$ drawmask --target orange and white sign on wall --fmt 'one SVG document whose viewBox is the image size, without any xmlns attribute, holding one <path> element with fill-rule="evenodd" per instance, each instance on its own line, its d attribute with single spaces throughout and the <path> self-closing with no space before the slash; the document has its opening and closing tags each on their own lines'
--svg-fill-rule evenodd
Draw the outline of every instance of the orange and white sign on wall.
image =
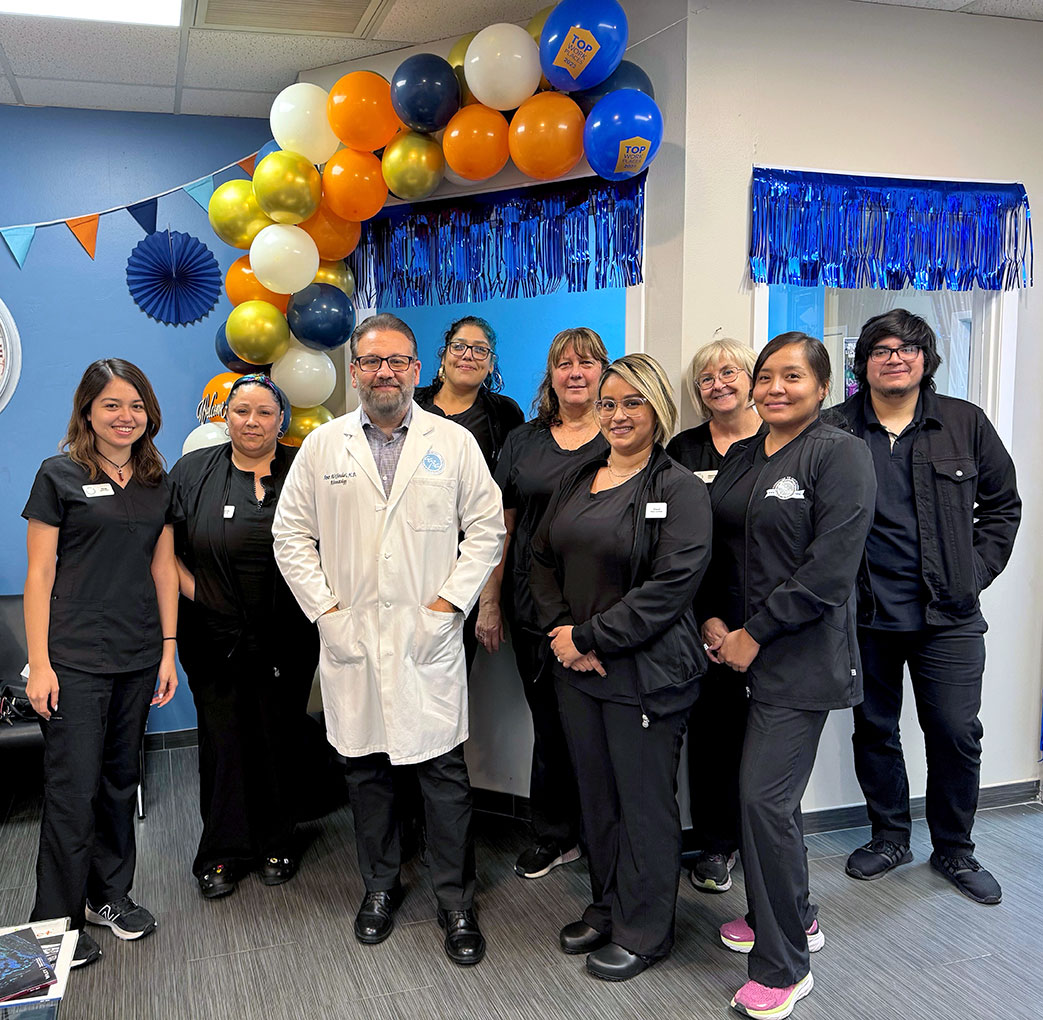
<svg viewBox="0 0 1043 1020">
<path fill-rule="evenodd" d="M 561 67 L 569 73 L 576 80 L 602 47 L 591 32 L 578 26 L 573 26 L 567 33 L 563 42 L 553 62 L 554 66 Z"/>
</svg>

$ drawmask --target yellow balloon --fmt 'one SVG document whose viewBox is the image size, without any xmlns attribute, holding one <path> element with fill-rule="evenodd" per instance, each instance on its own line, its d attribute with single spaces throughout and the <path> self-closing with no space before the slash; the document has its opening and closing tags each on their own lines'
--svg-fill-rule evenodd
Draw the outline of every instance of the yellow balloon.
<svg viewBox="0 0 1043 1020">
<path fill-rule="evenodd" d="M 290 421 L 285 434 L 280 438 L 280 442 L 289 446 L 299 447 L 307 435 L 319 426 L 333 420 L 333 414 L 323 405 L 304 408 L 292 407 Z"/>
<path fill-rule="evenodd" d="M 349 299 L 353 297 L 355 289 L 355 279 L 351 268 L 347 266 L 343 260 L 320 260 L 319 269 L 313 281 L 315 283 L 326 283 L 338 287 Z"/>
<path fill-rule="evenodd" d="M 238 179 L 224 183 L 213 192 L 208 207 L 209 222 L 217 236 L 226 243 L 240 249 L 249 249 L 255 236 L 266 227 L 272 225 L 273 220 L 263 212 L 256 199 L 251 181 Z"/>
<path fill-rule="evenodd" d="M 455 68 L 463 66 L 468 46 L 477 34 L 477 31 L 466 34 L 456 41 L 450 50 L 447 59 L 448 63 Z"/>
<path fill-rule="evenodd" d="M 427 198 L 436 190 L 444 176 L 445 163 L 441 147 L 435 139 L 427 135 L 414 132 L 398 134 L 386 147 L 381 161 L 383 177 L 390 191 L 401 199 L 415 201 Z"/>
<path fill-rule="evenodd" d="M 298 224 L 311 217 L 318 208 L 321 197 L 321 178 L 316 168 L 305 157 L 293 152 L 281 150 L 270 153 L 255 168 L 253 176 L 253 190 L 260 208 L 275 222 L 287 224 Z"/>
<path fill-rule="evenodd" d="M 285 316 L 275 307 L 266 301 L 250 300 L 242 303 L 234 308 L 225 325 L 225 333 L 228 344 L 239 358 L 254 365 L 266 365 L 272 363 L 288 350 L 290 343 L 289 327 Z"/>
<path fill-rule="evenodd" d="M 536 13 L 530 20 L 526 26 L 526 30 L 534 40 L 538 46 L 540 42 L 541 33 L 549 15 L 554 9 L 555 5 L 551 5 Z"/>
</svg>

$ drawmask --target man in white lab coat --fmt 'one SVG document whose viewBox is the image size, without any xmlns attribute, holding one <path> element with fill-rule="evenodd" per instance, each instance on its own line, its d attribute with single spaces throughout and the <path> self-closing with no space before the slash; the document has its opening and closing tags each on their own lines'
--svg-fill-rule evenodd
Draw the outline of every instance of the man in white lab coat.
<svg viewBox="0 0 1043 1020">
<path fill-rule="evenodd" d="M 480 962 L 486 948 L 473 909 L 475 866 L 471 822 L 471 793 L 462 745 L 468 734 L 466 674 L 462 636 L 463 621 L 499 560 L 505 535 L 501 498 L 474 437 L 461 426 L 424 411 L 411 400 L 420 372 L 415 337 L 406 323 L 384 313 L 362 321 L 351 338 L 351 379 L 360 396 L 361 408 L 320 427 L 307 436 L 285 482 L 273 524 L 276 558 L 281 572 L 309 619 L 317 620 L 321 637 L 320 675 L 328 740 L 347 759 L 359 864 L 367 890 L 355 921 L 355 936 L 364 944 L 377 944 L 389 936 L 402 891 L 399 878 L 401 855 L 392 781 L 392 765 L 415 763 L 425 804 L 430 868 L 447 955 L 461 966 Z"/>
</svg>

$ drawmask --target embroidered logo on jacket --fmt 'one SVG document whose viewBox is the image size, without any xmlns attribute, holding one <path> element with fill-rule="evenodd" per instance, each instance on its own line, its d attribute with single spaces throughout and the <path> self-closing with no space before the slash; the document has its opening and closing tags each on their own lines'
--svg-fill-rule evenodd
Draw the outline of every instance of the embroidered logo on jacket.
<svg viewBox="0 0 1043 1020">
<path fill-rule="evenodd" d="M 773 496 L 781 500 L 799 499 L 804 500 L 804 489 L 799 489 L 797 481 L 792 477 L 787 476 L 780 479 L 770 488 L 765 492 L 765 498 Z"/>
<path fill-rule="evenodd" d="M 425 456 L 422 462 L 423 466 L 427 472 L 435 474 L 441 473 L 444 469 L 445 465 L 445 461 L 442 455 L 435 451 L 430 451 Z"/>
</svg>

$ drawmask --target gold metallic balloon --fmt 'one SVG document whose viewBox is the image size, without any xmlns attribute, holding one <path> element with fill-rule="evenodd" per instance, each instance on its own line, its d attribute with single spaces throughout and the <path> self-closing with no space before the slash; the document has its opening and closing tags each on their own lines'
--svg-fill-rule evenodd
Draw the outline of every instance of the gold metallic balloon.
<svg viewBox="0 0 1043 1020">
<path fill-rule="evenodd" d="M 448 63 L 455 68 L 463 66 L 468 46 L 477 34 L 477 31 L 466 34 L 458 39 L 454 44 L 449 52 L 447 59 Z M 546 20 L 546 14 L 543 19 Z"/>
<path fill-rule="evenodd" d="M 214 191 L 208 206 L 209 221 L 216 235 L 226 243 L 240 249 L 249 249 L 255 236 L 266 227 L 272 225 L 273 220 L 262 211 L 254 194 L 252 181 L 237 179 L 223 184 Z"/>
<path fill-rule="evenodd" d="M 333 420 L 333 414 L 323 405 L 304 408 L 292 407 L 290 421 L 286 431 L 279 441 L 283 444 L 289 446 L 299 447 L 307 435 L 319 426 Z"/>
<path fill-rule="evenodd" d="M 290 346 L 290 333 L 286 317 L 276 308 L 267 302 L 259 300 L 248 300 L 234 308 L 225 325 L 225 333 L 228 344 L 239 358 L 254 365 L 269 365 L 283 355 Z"/>
<path fill-rule="evenodd" d="M 355 289 L 355 279 L 351 268 L 347 266 L 343 260 L 320 260 L 319 268 L 313 282 L 330 284 L 340 289 L 350 300 L 353 296 Z"/>
<path fill-rule="evenodd" d="M 443 179 L 445 166 L 443 154 L 439 143 L 430 136 L 413 131 L 397 135 L 386 147 L 381 161 L 383 177 L 390 191 L 402 200 L 415 201 L 425 199 L 435 191 Z"/>
<path fill-rule="evenodd" d="M 253 176 L 253 190 L 260 208 L 276 223 L 297 224 L 311 217 L 317 211 L 321 198 L 321 178 L 316 168 L 305 157 L 293 152 L 280 150 L 270 153 L 256 166 Z"/>
<path fill-rule="evenodd" d="M 555 5 L 551 5 L 539 11 L 530 20 L 526 26 L 526 30 L 534 40 L 538 47 L 540 43 L 540 39 L 542 31 L 549 15 L 554 9 Z M 544 91 L 552 88 L 546 76 L 542 75 L 538 87 L 538 91 Z"/>
</svg>

